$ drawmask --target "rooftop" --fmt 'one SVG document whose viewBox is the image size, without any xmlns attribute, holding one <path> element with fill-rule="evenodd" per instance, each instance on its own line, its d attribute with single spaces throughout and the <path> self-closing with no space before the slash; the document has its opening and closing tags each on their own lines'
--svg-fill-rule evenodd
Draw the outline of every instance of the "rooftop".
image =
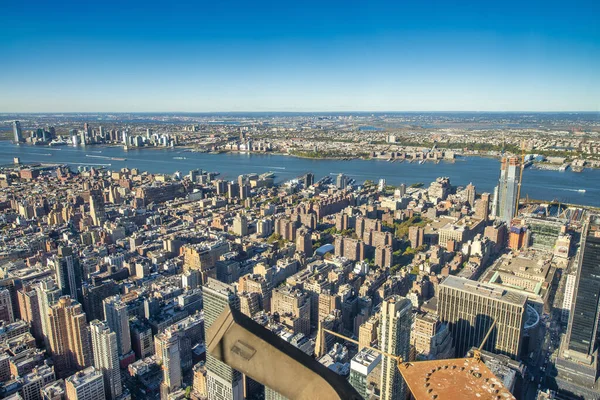
<svg viewBox="0 0 600 400">
<path fill-rule="evenodd" d="M 516 399 L 504 386 L 501 382 L 484 363 L 473 358 L 461 359 L 452 359 L 428 361 L 413 363 L 405 363 L 400 365 L 400 371 L 415 399 L 434 399 L 438 400 L 468 398 L 503 400 Z"/>
</svg>

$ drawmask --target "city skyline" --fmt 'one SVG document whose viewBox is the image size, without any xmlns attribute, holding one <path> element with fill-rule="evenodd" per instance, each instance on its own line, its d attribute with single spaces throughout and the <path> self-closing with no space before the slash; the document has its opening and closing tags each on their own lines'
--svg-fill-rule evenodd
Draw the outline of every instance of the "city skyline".
<svg viewBox="0 0 600 400">
<path fill-rule="evenodd" d="M 593 67 L 600 61 L 600 30 L 594 20 L 599 4 L 582 0 L 566 7 L 557 3 L 503 4 L 501 8 L 476 3 L 411 5 L 383 2 L 356 4 L 332 2 L 325 4 L 282 5 L 270 2 L 227 4 L 163 5 L 159 8 L 150 3 L 119 5 L 109 4 L 80 6 L 68 1 L 58 5 L 34 4 L 26 10 L 15 3 L 5 7 L 6 23 L 0 29 L 4 40 L 0 49 L 5 56 L 0 79 L 5 95 L 0 101 L 1 112 L 146 112 L 307 111 L 599 111 L 600 78 Z"/>
</svg>

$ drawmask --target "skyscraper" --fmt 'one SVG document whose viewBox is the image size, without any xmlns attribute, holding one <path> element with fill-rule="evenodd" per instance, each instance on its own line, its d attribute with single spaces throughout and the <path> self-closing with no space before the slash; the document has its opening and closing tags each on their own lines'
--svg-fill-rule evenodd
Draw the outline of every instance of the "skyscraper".
<svg viewBox="0 0 600 400">
<path fill-rule="evenodd" d="M 499 183 L 497 187 L 497 196 L 494 200 L 498 203 L 495 208 L 497 217 L 501 220 L 509 223 L 515 215 L 517 211 L 517 203 L 518 189 L 520 185 L 520 170 L 521 166 L 518 157 L 503 157 L 501 163 L 501 169 Z"/>
<path fill-rule="evenodd" d="M 62 291 L 56 286 L 55 282 L 52 278 L 48 278 L 38 283 L 35 289 L 37 293 L 38 306 L 40 313 L 40 317 L 42 329 L 42 336 L 46 349 L 50 349 L 50 343 L 49 339 L 50 335 L 50 328 L 48 316 L 48 312 L 51 305 L 58 301 L 62 294 Z"/>
<path fill-rule="evenodd" d="M 92 364 L 92 350 L 89 331 L 85 315 L 80 304 L 68 296 L 62 296 L 57 303 L 51 306 L 48 311 L 48 320 L 50 351 L 54 364 L 56 373 L 60 377 L 68 376 L 75 371 L 80 370 Z"/>
<path fill-rule="evenodd" d="M 103 322 L 95 320 L 90 323 L 91 338 L 94 360 L 94 367 L 102 373 L 104 382 L 105 392 L 110 400 L 114 400 L 122 394 L 122 389 L 117 344 L 116 334 Z"/>
<path fill-rule="evenodd" d="M 104 311 L 105 319 L 110 329 L 116 334 L 118 351 L 120 356 L 127 354 L 131 351 L 131 339 L 129 329 L 129 317 L 126 304 L 122 302 L 120 296 L 111 296 L 103 300 L 104 306 Z"/>
<path fill-rule="evenodd" d="M 58 249 L 58 255 L 52 258 L 52 263 L 56 276 L 56 281 L 63 294 L 69 296 L 73 299 L 77 299 L 78 289 L 80 289 L 82 280 L 79 264 L 79 260 L 75 257 L 71 248 L 70 247 L 60 246 Z"/>
<path fill-rule="evenodd" d="M 239 400 L 243 399 L 243 390 L 242 377 L 240 372 L 232 368 L 208 354 L 206 356 L 207 380 L 207 386 L 208 398 L 216 400 Z M 239 309 L 239 299 L 233 286 L 221 282 L 209 277 L 203 289 L 205 328 L 205 332 L 228 306 L 234 308 Z"/>
<path fill-rule="evenodd" d="M 181 356 L 180 341 L 176 333 L 174 334 L 171 330 L 167 330 L 164 332 L 160 333 L 155 336 L 155 345 L 157 353 L 162 362 L 163 376 L 163 381 L 161 384 L 161 399 L 167 399 L 169 394 L 175 392 L 181 387 L 182 381 Z"/>
<path fill-rule="evenodd" d="M 484 349 L 492 352 L 509 356 L 515 359 L 520 355 L 522 340 L 521 335 L 524 327 L 527 296 L 498 287 L 484 284 L 479 282 L 453 276 L 449 276 L 439 285 L 438 306 L 438 313 L 442 322 L 447 322 L 454 339 L 457 357 L 464 357 L 471 347 L 480 345 L 495 320 L 496 324 L 485 345 Z"/>
<path fill-rule="evenodd" d="M 596 344 L 598 324 L 598 312 L 600 293 L 600 216 L 592 216 L 585 227 L 578 272 L 575 284 L 576 288 L 568 330 L 568 346 L 569 350 L 589 355 L 594 353 Z"/>
<path fill-rule="evenodd" d="M 408 360 L 410 351 L 410 337 L 412 321 L 412 305 L 411 301 L 396 294 L 385 299 L 381 305 L 380 328 L 380 338 L 379 342 L 381 350 L 390 354 L 401 356 L 403 360 Z M 382 357 L 381 382 L 381 400 L 387 400 L 404 399 L 406 396 L 406 385 L 398 369 L 396 360 L 389 357 Z"/>
<path fill-rule="evenodd" d="M 466 190 L 466 200 L 470 207 L 473 209 L 475 206 L 476 189 L 474 185 L 470 182 L 466 187 L 465 192 Z"/>
<path fill-rule="evenodd" d="M 101 190 L 91 190 L 90 193 L 89 205 L 90 207 L 90 215 L 95 226 L 101 226 L 106 219 L 105 207 L 104 202 L 104 198 L 103 194 Z"/>
<path fill-rule="evenodd" d="M 24 139 L 22 135 L 22 131 L 21 126 L 19 121 L 15 121 L 14 120 L 13 125 L 14 143 L 19 143 L 24 141 Z"/>
</svg>

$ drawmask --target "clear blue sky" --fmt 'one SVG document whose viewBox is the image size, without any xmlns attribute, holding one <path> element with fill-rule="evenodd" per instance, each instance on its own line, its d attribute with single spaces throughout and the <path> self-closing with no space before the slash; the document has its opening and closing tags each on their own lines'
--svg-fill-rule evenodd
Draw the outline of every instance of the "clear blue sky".
<svg viewBox="0 0 600 400">
<path fill-rule="evenodd" d="M 323 1 L 160 1 L 4 1 L 1 12 L 0 33 L 0 112 L 91 111 L 334 111 L 340 110 L 390 111 L 483 110 L 504 111 L 600 111 L 600 1 L 401 1 Z"/>
</svg>

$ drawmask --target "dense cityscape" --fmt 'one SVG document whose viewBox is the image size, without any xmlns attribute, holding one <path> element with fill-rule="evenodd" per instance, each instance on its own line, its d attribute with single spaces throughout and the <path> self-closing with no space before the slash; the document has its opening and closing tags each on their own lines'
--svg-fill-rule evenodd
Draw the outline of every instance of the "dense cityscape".
<svg viewBox="0 0 600 400">
<path fill-rule="evenodd" d="M 474 150 L 500 159 L 494 191 L 485 192 L 468 182 L 456 182 L 442 175 L 431 182 L 391 185 L 375 176 L 361 182 L 343 173 L 318 177 L 310 170 L 291 180 L 277 181 L 276 172 L 245 173 L 230 181 L 222 178 L 216 165 L 210 171 L 190 166 L 189 172 L 159 173 L 134 168 L 21 161 L 18 156 L 1 168 L 0 331 L 0 397 L 12 399 L 286 399 L 282 393 L 229 366 L 207 349 L 208 329 L 231 307 L 345 379 L 363 399 L 393 400 L 420 393 L 390 355 L 407 362 L 446 362 L 476 355 L 491 373 L 472 396 L 527 399 L 598 398 L 597 334 L 598 318 L 600 218 L 597 208 L 524 198 L 520 190 L 524 171 L 530 164 L 593 167 L 598 153 L 598 123 L 593 121 L 569 138 L 548 128 L 524 141 L 513 133 L 497 134 L 491 148 L 470 149 L 459 140 L 462 150 L 450 148 L 454 135 L 443 136 L 436 129 L 407 138 L 400 131 L 371 125 L 365 132 L 346 122 L 318 116 L 281 117 L 277 122 L 147 124 L 142 122 L 90 124 L 74 121 L 47 123 L 10 121 L 11 137 L 20 147 L 49 149 L 87 146 L 91 155 L 109 146 L 144 147 L 150 156 L 175 146 L 190 152 L 265 152 L 314 147 L 348 145 L 344 155 L 368 148 L 369 156 L 422 162 L 454 159 Z M 465 379 L 459 369 L 449 375 L 458 388 Z M 432 385 L 425 394 L 436 399 L 445 387 Z M 486 142 L 467 133 L 460 136 L 474 143 Z M 572 149 L 570 154 L 551 154 L 558 149 Z M 551 147 L 545 135 L 558 137 Z M 331 135 L 331 141 L 315 140 Z"/>
</svg>

